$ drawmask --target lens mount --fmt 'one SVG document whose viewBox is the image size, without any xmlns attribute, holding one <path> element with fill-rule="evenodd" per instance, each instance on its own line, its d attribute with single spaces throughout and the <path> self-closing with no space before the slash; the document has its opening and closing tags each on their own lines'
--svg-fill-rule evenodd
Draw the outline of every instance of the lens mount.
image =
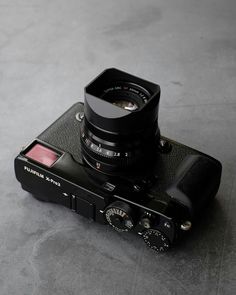
<svg viewBox="0 0 236 295">
<path fill-rule="evenodd" d="M 89 165 L 96 169 L 105 173 L 109 173 L 120 172 L 131 169 L 144 163 L 156 147 L 155 143 L 159 142 L 158 111 L 160 92 L 159 86 L 123 72 L 116 69 L 108 69 L 91 82 L 85 89 L 85 98 L 84 119 L 81 125 L 81 142 L 83 158 Z"/>
</svg>

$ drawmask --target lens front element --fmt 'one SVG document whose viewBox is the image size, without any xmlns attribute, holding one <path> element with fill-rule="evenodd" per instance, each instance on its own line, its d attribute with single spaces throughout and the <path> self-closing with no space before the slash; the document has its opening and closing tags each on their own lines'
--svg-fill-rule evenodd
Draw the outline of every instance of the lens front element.
<svg viewBox="0 0 236 295">
<path fill-rule="evenodd" d="M 133 111 L 137 109 L 138 109 L 138 105 L 135 103 L 127 100 L 121 99 L 120 100 L 118 99 L 114 101 L 113 104 L 124 109 L 129 111 Z"/>
<path fill-rule="evenodd" d="M 135 110 L 140 108 L 147 103 L 148 99 L 150 98 L 150 94 L 147 90 L 140 86 L 130 82 L 121 81 L 119 82 L 115 82 L 114 84 L 107 88 L 103 90 L 103 93 L 101 93 L 100 98 L 117 106 L 120 107 L 129 111 L 135 111 Z"/>
</svg>

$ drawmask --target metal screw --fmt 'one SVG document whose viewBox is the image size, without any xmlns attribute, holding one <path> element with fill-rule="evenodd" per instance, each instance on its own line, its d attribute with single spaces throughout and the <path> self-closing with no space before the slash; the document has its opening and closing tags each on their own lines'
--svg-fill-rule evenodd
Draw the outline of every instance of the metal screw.
<svg viewBox="0 0 236 295">
<path fill-rule="evenodd" d="M 101 165 L 98 161 L 96 164 L 96 168 L 99 169 L 100 169 Z"/>
<path fill-rule="evenodd" d="M 84 113 L 82 112 L 78 112 L 75 117 L 76 117 L 76 121 L 77 119 L 80 123 L 82 121 L 84 117 Z"/>
<path fill-rule="evenodd" d="M 181 224 L 181 228 L 183 231 L 187 231 L 191 229 L 192 225 L 193 224 L 189 221 L 185 221 L 185 222 Z"/>
</svg>

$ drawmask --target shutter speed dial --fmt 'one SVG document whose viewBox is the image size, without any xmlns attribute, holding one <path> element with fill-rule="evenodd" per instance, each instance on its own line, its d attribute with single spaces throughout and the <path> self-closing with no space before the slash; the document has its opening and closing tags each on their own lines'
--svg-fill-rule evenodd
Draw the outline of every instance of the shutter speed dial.
<svg viewBox="0 0 236 295">
<path fill-rule="evenodd" d="M 150 228 L 145 231 L 142 236 L 144 240 L 145 243 L 151 248 L 159 252 L 163 252 L 169 249 L 170 245 L 170 242 L 166 235 L 160 232 L 159 230 Z"/>
<path fill-rule="evenodd" d="M 127 204 L 123 202 L 119 201 L 115 201 L 115 202 L 111 204 L 105 209 L 104 214 L 107 221 L 114 229 L 120 232 L 128 231 L 132 229 L 134 226 L 134 216 L 132 208 Z"/>
</svg>

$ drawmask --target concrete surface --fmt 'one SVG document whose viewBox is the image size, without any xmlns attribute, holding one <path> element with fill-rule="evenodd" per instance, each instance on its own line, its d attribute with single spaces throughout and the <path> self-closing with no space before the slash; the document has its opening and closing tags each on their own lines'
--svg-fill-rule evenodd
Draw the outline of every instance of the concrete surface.
<svg viewBox="0 0 236 295">
<path fill-rule="evenodd" d="M 1 187 L 0 208 L 0 295 L 27 295 L 66 294 L 93 295 L 102 294 L 111 295 L 186 294 L 229 295 L 236 294 L 236 186 L 235 182 L 236 170 L 236 99 L 236 4 L 234 0 L 207 0 L 203 1 L 185 0 L 164 1 L 146 0 L 119 1 L 103 0 L 0 0 L 0 134 L 1 142 L 0 183 Z M 221 160 L 223 164 L 223 175 L 220 190 L 212 207 L 192 233 L 179 247 L 163 255 L 157 255 L 146 247 L 138 237 L 119 234 L 107 227 L 92 223 L 62 207 L 37 201 L 21 189 L 14 177 L 13 160 L 21 147 L 35 137 L 65 110 L 78 99 L 83 99 L 83 87 L 103 69 L 111 65 L 160 84 L 162 88 L 160 111 L 160 123 L 162 134 L 210 154 Z"/>
</svg>

